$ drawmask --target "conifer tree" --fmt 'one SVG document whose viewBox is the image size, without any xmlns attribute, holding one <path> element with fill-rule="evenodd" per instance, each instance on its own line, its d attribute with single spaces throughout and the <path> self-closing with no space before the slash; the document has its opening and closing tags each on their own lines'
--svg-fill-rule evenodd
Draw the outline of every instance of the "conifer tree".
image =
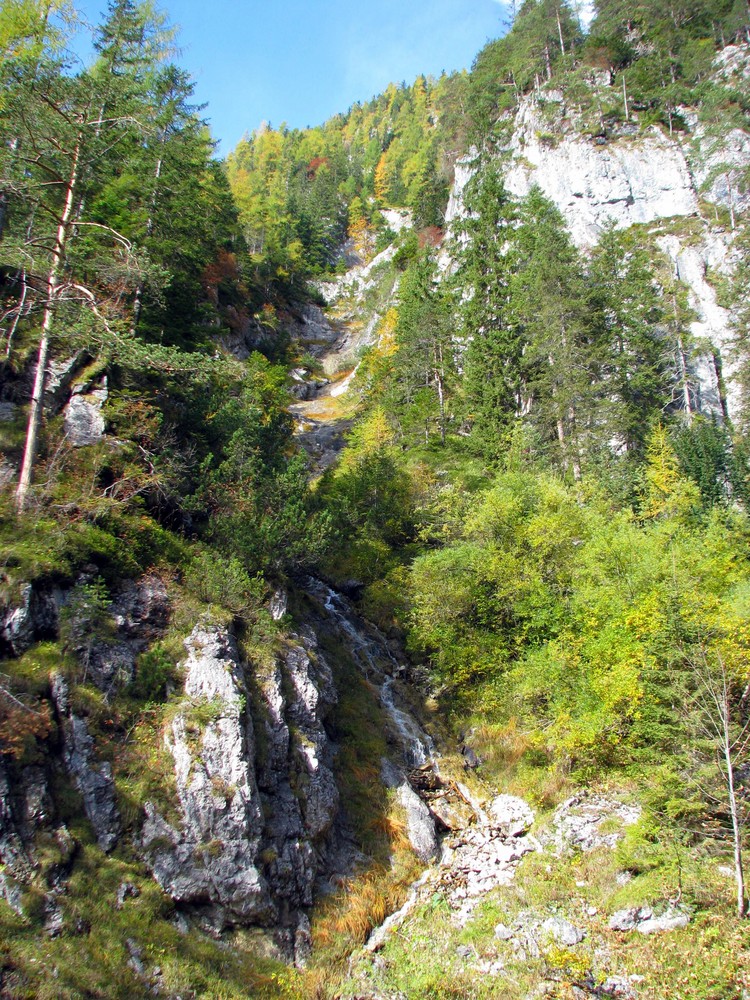
<svg viewBox="0 0 750 1000">
<path fill-rule="evenodd" d="M 523 406 L 521 368 L 523 343 L 512 317 L 510 297 L 511 276 L 518 262 L 513 240 L 513 228 L 516 217 L 515 208 L 505 190 L 500 172 L 494 163 L 488 163 L 471 181 L 465 194 L 467 215 L 461 227 L 459 263 L 454 280 L 459 294 L 465 296 L 461 309 L 461 332 L 466 344 L 464 390 L 469 413 L 473 426 L 473 436 L 487 456 L 497 456 L 503 447 L 506 432 L 521 412 Z"/>
</svg>

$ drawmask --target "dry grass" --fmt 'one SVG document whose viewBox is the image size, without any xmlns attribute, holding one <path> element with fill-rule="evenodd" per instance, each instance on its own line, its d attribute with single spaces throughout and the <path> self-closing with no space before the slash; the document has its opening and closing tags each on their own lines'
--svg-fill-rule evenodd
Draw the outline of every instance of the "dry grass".
<svg viewBox="0 0 750 1000">
<path fill-rule="evenodd" d="M 410 850 L 401 848 L 394 856 L 394 867 L 390 869 L 378 866 L 347 881 L 344 887 L 320 906 L 312 925 L 316 966 L 347 957 L 354 949 L 363 945 L 373 930 L 402 905 L 410 885 L 418 877 L 420 866 Z M 396 833 L 400 838 L 404 834 L 396 824 Z"/>
</svg>

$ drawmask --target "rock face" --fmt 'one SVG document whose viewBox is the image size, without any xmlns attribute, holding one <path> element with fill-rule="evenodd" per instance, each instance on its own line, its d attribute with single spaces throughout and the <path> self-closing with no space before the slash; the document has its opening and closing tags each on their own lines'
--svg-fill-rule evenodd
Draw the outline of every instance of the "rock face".
<svg viewBox="0 0 750 1000">
<path fill-rule="evenodd" d="M 640 133 L 634 125 L 621 125 L 619 136 L 593 138 L 576 125 L 576 109 L 567 107 L 560 92 L 544 92 L 524 98 L 513 120 L 507 145 L 499 153 L 499 162 L 507 190 L 518 198 L 526 196 L 534 184 L 559 208 L 575 244 L 586 252 L 596 245 L 605 226 L 657 225 L 660 221 L 700 216 L 702 201 L 737 213 L 750 206 L 750 194 L 742 180 L 750 164 L 750 131 L 738 128 L 718 137 L 708 133 L 691 109 L 681 109 L 689 130 L 685 136 L 669 136 L 654 126 Z M 696 225 L 703 235 L 669 235 L 656 242 L 675 264 L 675 274 L 688 288 L 689 304 L 697 315 L 691 329 L 699 349 L 690 371 L 695 383 L 695 410 L 714 416 L 733 418 L 739 411 L 739 393 L 733 383 L 731 314 L 717 303 L 716 294 L 706 276 L 709 269 L 726 275 L 733 269 L 732 238 L 717 222 L 705 221 Z M 458 163 L 446 216 L 448 224 L 466 217 L 465 188 L 476 171 L 477 150 Z M 750 47 L 725 48 L 715 63 L 715 79 L 729 83 L 750 77 Z M 444 252 L 440 261 L 444 269 L 451 268 L 451 258 Z"/>
<path fill-rule="evenodd" d="M 68 358 L 54 359 L 48 366 L 48 372 L 45 384 L 44 399 L 45 410 L 53 414 L 59 413 L 65 402 L 76 375 L 91 358 L 87 352 L 80 351 Z"/>
<path fill-rule="evenodd" d="M 59 590 L 46 590 L 29 583 L 22 589 L 19 600 L 10 603 L 4 607 L 0 606 L 0 656 L 20 656 L 36 641 L 46 638 L 52 638 L 56 635 L 58 620 L 58 611 L 62 596 Z"/>
<path fill-rule="evenodd" d="M 135 674 L 137 656 L 150 646 L 163 632 L 167 625 L 170 613 L 170 603 L 165 584 L 161 578 L 153 574 L 148 574 L 137 581 L 125 581 L 114 595 L 109 611 L 115 626 L 115 632 L 112 641 L 96 643 L 92 650 L 90 661 L 93 679 L 106 694 L 114 687 L 131 682 Z"/>
<path fill-rule="evenodd" d="M 102 408 L 108 397 L 108 391 L 105 377 L 100 387 L 85 393 L 80 389 L 74 389 L 74 394 L 65 408 L 64 415 L 64 421 L 65 431 L 69 441 L 75 448 L 98 443 L 102 438 L 106 428 L 106 422 L 101 412 Z"/>
<path fill-rule="evenodd" d="M 513 142 L 514 161 L 507 175 L 506 182 L 509 192 L 522 198 L 528 194 L 533 184 L 538 184 L 560 210 L 565 218 L 574 241 L 580 246 L 590 246 L 596 243 L 603 228 L 609 223 L 615 223 L 619 228 L 651 222 L 665 217 L 694 215 L 698 210 L 698 202 L 685 155 L 680 147 L 654 128 L 634 141 L 625 139 L 600 147 L 574 136 L 565 137 L 553 148 L 546 146 L 538 136 L 542 129 L 534 106 L 526 103 L 519 114 Z"/>
<path fill-rule="evenodd" d="M 81 794 L 86 814 L 94 829 L 99 847 L 106 852 L 112 850 L 116 844 L 121 830 L 120 814 L 117 805 L 111 764 L 96 759 L 94 743 L 84 719 L 75 715 L 69 707 L 69 696 L 67 683 L 59 674 L 52 681 L 52 696 L 61 721 L 63 736 L 63 758 L 66 768 Z"/>
<path fill-rule="evenodd" d="M 548 124 L 536 100 L 528 97 L 522 103 L 515 120 L 504 177 L 507 190 L 518 197 L 525 197 L 535 183 L 563 214 L 574 242 L 583 248 L 595 245 L 603 228 L 612 222 L 619 228 L 669 217 L 695 215 L 698 211 L 698 199 L 684 150 L 655 127 L 636 139 L 622 139 L 599 147 L 576 133 L 564 134 L 552 144 L 544 138 Z M 446 218 L 449 223 L 465 216 L 464 189 L 474 173 L 471 158 L 458 164 Z"/>
<path fill-rule="evenodd" d="M 300 342 L 312 355 L 317 356 L 328 351 L 339 338 L 342 332 L 332 325 L 321 308 L 316 305 L 308 303 L 301 306 L 297 311 L 286 313 L 281 316 L 282 327 L 293 339 Z"/>
<path fill-rule="evenodd" d="M 278 925 L 286 953 L 301 962 L 307 941 L 302 910 L 310 906 L 322 848 L 338 808 L 338 792 L 331 767 L 333 750 L 322 723 L 336 699 L 332 677 L 312 634 L 294 636 L 272 668 L 258 672 L 243 663 L 234 638 L 222 627 L 198 626 L 187 641 L 185 700 L 166 737 L 174 762 L 181 823 L 171 823 L 151 804 L 142 833 L 142 846 L 158 881 L 176 901 L 192 907 L 215 929 L 244 924 Z"/>
<path fill-rule="evenodd" d="M 235 642 L 223 629 L 197 626 L 186 643 L 188 652 L 185 685 L 186 700 L 165 739 L 173 756 L 182 823 L 179 829 L 171 825 L 153 806 L 147 807 L 147 817 L 141 840 L 158 882 L 176 901 L 201 906 L 212 925 L 220 927 L 246 921 L 271 922 L 275 913 L 268 886 L 257 865 L 262 827 L 262 811 L 253 769 L 254 747 L 252 724 L 246 712 L 246 693 Z"/>
</svg>

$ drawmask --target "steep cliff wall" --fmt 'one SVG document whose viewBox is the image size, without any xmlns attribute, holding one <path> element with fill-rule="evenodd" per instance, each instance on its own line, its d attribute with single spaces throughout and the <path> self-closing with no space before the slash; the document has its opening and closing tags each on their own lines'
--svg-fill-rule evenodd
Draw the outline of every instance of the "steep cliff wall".
<svg viewBox="0 0 750 1000">
<path fill-rule="evenodd" d="M 733 383 L 732 314 L 720 305 L 708 275 L 730 275 L 736 262 L 732 218 L 750 204 L 744 179 L 750 164 L 750 131 L 735 128 L 723 135 L 707 129 L 694 109 L 680 109 L 688 130 L 671 134 L 653 125 L 641 131 L 635 123 L 622 123 L 607 134 L 590 129 L 576 108 L 568 105 L 562 91 L 544 90 L 525 96 L 508 129 L 509 141 L 496 154 L 508 191 L 521 199 L 537 184 L 562 213 L 574 242 L 585 251 L 596 245 L 605 227 L 643 226 L 673 263 L 676 277 L 686 286 L 689 305 L 696 315 L 691 327 L 698 351 L 693 368 L 700 385 L 699 404 L 705 413 L 734 416 L 738 414 L 738 392 Z M 458 163 L 446 215 L 447 224 L 454 225 L 466 216 L 465 188 L 479 167 L 477 150 Z M 750 47 L 730 46 L 719 55 L 714 72 L 718 81 L 745 86 L 750 72 Z M 730 225 L 720 224 L 720 211 L 730 214 Z M 596 86 L 606 85 L 606 79 L 597 78 Z"/>
</svg>

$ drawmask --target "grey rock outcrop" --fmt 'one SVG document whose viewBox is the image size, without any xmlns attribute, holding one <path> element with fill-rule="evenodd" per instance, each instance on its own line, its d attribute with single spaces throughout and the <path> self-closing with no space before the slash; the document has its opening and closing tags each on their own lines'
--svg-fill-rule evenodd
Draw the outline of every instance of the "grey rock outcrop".
<svg viewBox="0 0 750 1000">
<path fill-rule="evenodd" d="M 338 810 L 339 796 L 332 769 L 333 748 L 322 724 L 338 698 L 329 666 L 320 652 L 313 633 L 291 637 L 292 643 L 284 650 L 271 669 L 262 671 L 259 681 L 264 751 L 258 762 L 258 781 L 267 818 L 264 833 L 264 851 L 267 858 L 267 874 L 275 895 L 288 908 L 306 907 L 312 903 L 314 883 L 321 866 L 322 850 Z"/>
<path fill-rule="evenodd" d="M 338 792 L 332 769 L 333 750 L 322 723 L 337 698 L 332 676 L 312 634 L 294 635 L 271 667 L 253 669 L 243 662 L 233 636 L 221 626 L 197 626 L 186 643 L 185 700 L 167 735 L 167 744 L 174 760 L 180 823 L 170 822 L 150 804 L 142 833 L 142 846 L 158 881 L 175 900 L 195 907 L 206 923 L 219 930 L 232 925 L 253 924 L 278 927 L 278 943 L 289 956 L 302 963 L 307 946 L 302 910 L 312 904 L 314 883 L 321 865 L 322 849 L 338 808 Z"/>
<path fill-rule="evenodd" d="M 590 794 L 585 791 L 571 797 L 559 806 L 553 817 L 551 830 L 540 837 L 543 843 L 550 846 L 558 853 L 574 850 L 588 852 L 600 847 L 614 847 L 623 834 L 624 828 L 637 822 L 641 815 L 640 807 L 600 795 Z M 621 829 L 610 830 L 608 825 L 617 820 Z"/>
<path fill-rule="evenodd" d="M 63 736 L 63 758 L 67 770 L 73 779 L 82 797 L 86 815 L 94 829 L 99 847 L 106 853 L 115 847 L 121 831 L 121 821 L 117 803 L 112 768 L 110 764 L 97 759 L 93 740 L 84 719 L 75 715 L 70 707 L 67 683 L 61 675 L 55 675 L 52 682 L 52 696 L 61 721 Z"/>
<path fill-rule="evenodd" d="M 182 821 L 179 829 L 169 823 L 152 804 L 147 807 L 141 842 L 158 882 L 177 902 L 194 904 L 216 928 L 249 921 L 270 922 L 276 914 L 267 884 L 259 870 L 258 857 L 263 822 L 261 805 L 253 768 L 254 744 L 252 724 L 246 710 L 247 695 L 239 664 L 239 656 L 234 639 L 222 628 L 197 626 L 187 641 L 185 700 L 165 739 L 174 759 L 176 783 Z"/>
<path fill-rule="evenodd" d="M 84 393 L 80 387 L 74 388 L 74 394 L 64 409 L 64 425 L 66 434 L 71 444 L 75 447 L 81 447 L 97 443 L 103 438 L 106 427 L 106 422 L 102 413 L 102 408 L 108 397 L 107 381 L 105 377 L 100 387 Z"/>
<path fill-rule="evenodd" d="M 323 311 L 319 306 L 307 302 L 294 312 L 285 313 L 280 316 L 282 326 L 292 339 L 299 342 L 314 356 L 320 355 L 330 349 L 340 337 L 341 333 L 329 320 Z"/>
<path fill-rule="evenodd" d="M 62 594 L 56 589 L 47 590 L 28 584 L 21 591 L 19 599 L 0 608 L 0 655 L 20 656 L 35 642 L 44 638 L 51 638 L 56 635 L 58 622 L 58 610 Z"/>
<path fill-rule="evenodd" d="M 49 413 L 56 414 L 60 412 L 67 399 L 75 377 L 85 364 L 92 359 L 86 351 L 80 351 L 69 357 L 52 360 L 48 366 L 44 394 L 44 406 Z"/>
<path fill-rule="evenodd" d="M 107 695 L 131 682 L 135 678 L 137 657 L 162 635 L 168 624 L 171 606 L 166 586 L 161 578 L 154 574 L 148 574 L 137 580 L 125 581 L 114 594 L 107 613 L 112 625 L 112 634 L 77 650 L 79 656 L 85 657 L 87 676 Z"/>
</svg>

